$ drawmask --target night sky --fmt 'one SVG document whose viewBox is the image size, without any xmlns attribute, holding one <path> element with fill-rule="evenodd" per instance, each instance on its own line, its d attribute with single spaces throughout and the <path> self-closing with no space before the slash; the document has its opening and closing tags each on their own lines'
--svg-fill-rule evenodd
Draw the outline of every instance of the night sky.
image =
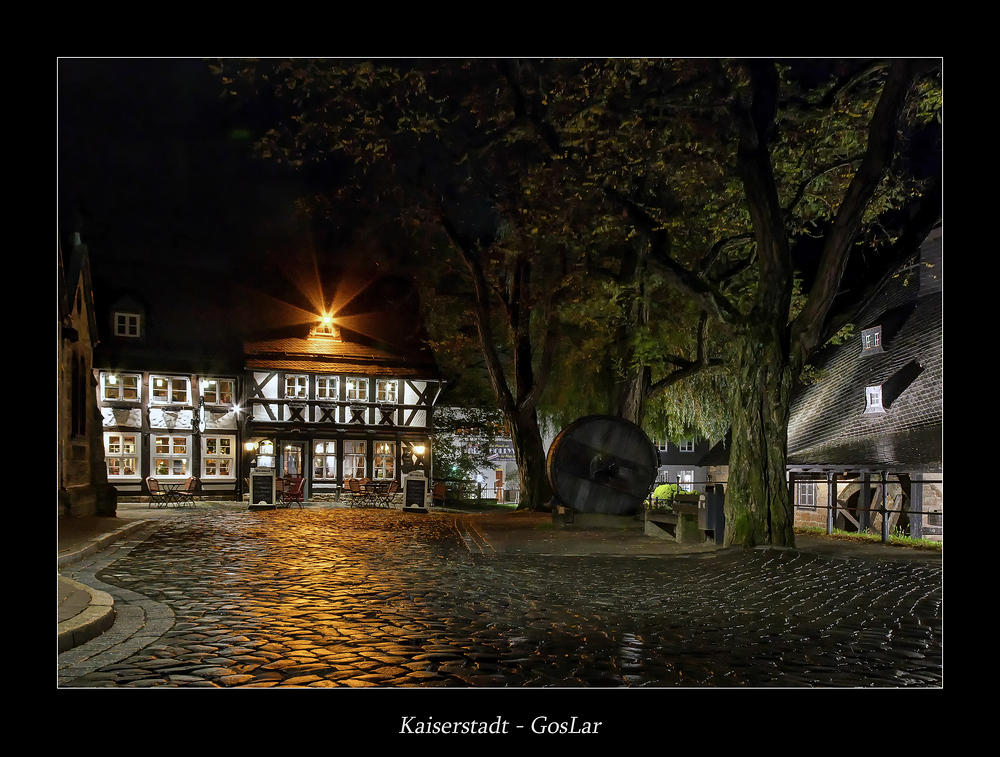
<svg viewBox="0 0 1000 757">
<path fill-rule="evenodd" d="M 204 59 L 63 59 L 58 62 L 58 222 L 64 247 L 77 229 L 89 250 L 99 300 L 127 288 L 203 275 L 225 286 L 239 307 L 262 313 L 260 317 L 279 327 L 302 316 L 295 308 L 316 312 L 322 307 L 315 297 L 320 286 L 328 305 L 333 297 L 365 289 L 347 308 L 351 313 L 365 313 L 395 296 L 403 302 L 413 293 L 402 291 L 374 250 L 357 248 L 370 242 L 347 237 L 354 229 L 345 230 L 341 239 L 326 226 L 318 236 L 314 225 L 295 219 L 295 199 L 311 189 L 287 167 L 252 156 L 252 137 L 266 126 L 252 121 L 254 116 L 236 112 Z"/>
<path fill-rule="evenodd" d="M 251 251 L 252 243 L 277 225 L 288 224 L 294 189 L 291 176 L 283 175 L 278 166 L 253 159 L 245 128 L 221 96 L 222 86 L 202 59 L 63 59 L 58 64 L 58 130 L 59 223 L 64 234 L 80 228 L 94 256 L 121 259 L 143 259 L 166 254 L 200 261 L 204 265 L 223 264 Z"/>
</svg>

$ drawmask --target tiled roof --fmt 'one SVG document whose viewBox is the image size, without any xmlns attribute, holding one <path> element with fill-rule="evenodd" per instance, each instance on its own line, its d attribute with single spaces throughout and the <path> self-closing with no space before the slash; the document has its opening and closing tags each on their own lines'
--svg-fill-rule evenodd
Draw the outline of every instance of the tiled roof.
<svg viewBox="0 0 1000 757">
<path fill-rule="evenodd" d="M 262 369 L 341 373 L 362 372 L 367 374 L 429 379 L 436 378 L 438 374 L 433 362 L 426 355 L 392 351 L 378 346 L 343 341 L 321 337 L 298 338 L 288 337 L 244 344 L 247 369 Z"/>
<path fill-rule="evenodd" d="M 850 340 L 819 355 L 814 363 L 821 371 L 821 380 L 800 390 L 792 400 L 788 442 L 789 465 L 794 467 L 826 465 L 876 469 L 937 468 L 942 462 L 943 370 L 942 304 L 939 272 L 936 287 L 921 286 L 920 265 L 891 279 L 857 319 L 858 330 Z M 862 328 L 886 323 L 884 352 L 862 356 Z M 865 414 L 865 387 L 882 385 L 885 413 Z M 930 237 L 922 249 L 925 254 L 941 242 L 939 233 Z"/>
</svg>

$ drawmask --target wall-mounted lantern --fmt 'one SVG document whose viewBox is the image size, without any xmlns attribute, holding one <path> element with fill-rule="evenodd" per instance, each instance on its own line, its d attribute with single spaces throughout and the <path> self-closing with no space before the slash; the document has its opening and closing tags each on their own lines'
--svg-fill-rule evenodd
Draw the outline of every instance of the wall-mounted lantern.
<svg viewBox="0 0 1000 757">
<path fill-rule="evenodd" d="M 426 451 L 426 446 L 421 443 L 415 443 L 411 449 L 411 460 L 413 465 L 416 466 L 424 467 L 424 455 Z"/>
</svg>

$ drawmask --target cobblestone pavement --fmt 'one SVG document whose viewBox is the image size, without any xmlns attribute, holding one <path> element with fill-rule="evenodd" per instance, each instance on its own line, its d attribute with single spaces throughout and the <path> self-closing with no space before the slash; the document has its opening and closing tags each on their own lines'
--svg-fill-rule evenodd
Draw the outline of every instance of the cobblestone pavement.
<svg viewBox="0 0 1000 757">
<path fill-rule="evenodd" d="M 459 516 L 436 512 L 419 516 L 381 510 L 291 510 L 208 513 L 150 522 L 129 537 L 63 572 L 113 596 L 118 619 L 108 632 L 57 657 L 59 687 L 699 687 L 939 687 L 942 683 L 942 568 L 937 564 L 834 559 L 793 551 L 759 550 L 686 556 L 556 556 L 494 553 L 482 548 Z"/>
</svg>

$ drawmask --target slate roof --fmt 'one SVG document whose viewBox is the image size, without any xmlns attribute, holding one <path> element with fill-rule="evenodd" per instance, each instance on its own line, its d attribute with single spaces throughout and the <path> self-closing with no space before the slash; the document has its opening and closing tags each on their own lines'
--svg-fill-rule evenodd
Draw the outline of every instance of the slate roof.
<svg viewBox="0 0 1000 757">
<path fill-rule="evenodd" d="M 942 234 L 940 226 L 923 243 L 920 259 L 888 282 L 857 319 L 855 334 L 845 343 L 821 352 L 811 363 L 822 371 L 820 382 L 800 389 L 792 400 L 788 442 L 788 463 L 790 468 L 843 468 L 899 471 L 939 470 L 942 465 L 943 391 Z M 882 324 L 884 351 L 862 356 L 862 329 Z M 884 413 L 865 414 L 865 387 L 879 385 L 883 388 Z"/>
</svg>

